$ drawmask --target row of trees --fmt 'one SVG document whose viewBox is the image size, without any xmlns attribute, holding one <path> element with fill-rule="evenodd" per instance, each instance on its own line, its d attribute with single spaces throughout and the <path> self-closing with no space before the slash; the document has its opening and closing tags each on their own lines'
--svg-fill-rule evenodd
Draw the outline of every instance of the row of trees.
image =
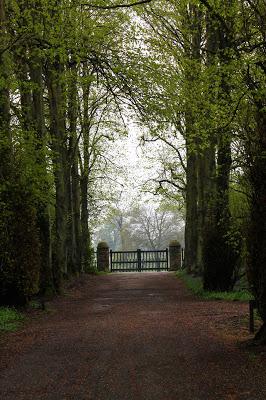
<svg viewBox="0 0 266 400">
<path fill-rule="evenodd" d="M 265 27 L 266 7 L 264 1 L 229 1 L 193 0 L 189 1 L 155 1 L 148 5 L 142 15 L 144 23 L 140 26 L 150 50 L 151 60 L 147 68 L 147 60 L 143 60 L 142 69 L 146 71 L 145 80 L 138 85 L 144 100 L 143 121 L 150 128 L 145 141 L 161 140 L 171 149 L 172 159 L 176 158 L 176 169 L 172 163 L 163 162 L 163 175 L 159 176 L 157 190 L 169 196 L 173 191 L 184 193 L 186 211 L 185 264 L 188 272 L 201 275 L 206 290 L 230 290 L 234 285 L 240 265 L 247 264 L 250 286 L 258 303 L 260 315 L 266 321 L 265 251 L 266 227 L 265 130 Z M 264 325 L 258 336 L 265 335 Z M 183 148 L 177 143 L 183 137 Z M 235 207 L 236 202 L 241 209 L 241 213 Z M 182 182 L 185 173 L 185 190 Z"/>
<path fill-rule="evenodd" d="M 88 222 L 99 212 L 99 200 L 103 193 L 109 166 L 105 150 L 122 129 L 116 114 L 120 107 L 119 90 L 112 67 L 119 56 L 125 19 L 119 15 L 105 15 L 103 24 L 101 11 L 89 12 L 76 1 L 54 0 L 10 1 L 0 0 L 0 227 L 0 302 L 5 303 L 26 303 L 32 294 L 60 292 L 63 277 L 91 270 L 91 230 Z"/>
</svg>

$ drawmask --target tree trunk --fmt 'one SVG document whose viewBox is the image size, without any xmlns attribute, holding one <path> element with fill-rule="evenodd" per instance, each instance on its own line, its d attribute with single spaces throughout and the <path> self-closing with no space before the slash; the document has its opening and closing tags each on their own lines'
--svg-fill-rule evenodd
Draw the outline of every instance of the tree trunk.
<svg viewBox="0 0 266 400">
<path fill-rule="evenodd" d="M 184 265 L 188 272 L 197 272 L 198 263 L 199 246 L 198 235 L 200 227 L 199 225 L 198 192 L 199 188 L 198 181 L 199 177 L 198 170 L 198 139 L 195 130 L 195 105 L 188 102 L 186 108 L 186 142 L 187 162 L 186 185 L 186 215 L 185 238 L 185 254 Z M 190 41 L 189 45 L 185 45 L 185 54 L 188 60 L 188 67 L 185 73 L 187 82 L 190 91 L 193 91 L 196 79 L 195 72 L 195 65 L 199 65 L 200 58 L 201 32 L 201 12 L 197 6 L 191 3 L 183 12 L 185 17 L 184 26 L 188 31 L 190 35 Z"/>
<path fill-rule="evenodd" d="M 73 211 L 74 231 L 76 243 L 76 259 L 77 271 L 81 272 L 82 245 L 81 240 L 81 214 L 80 210 L 81 206 L 81 196 L 80 181 L 80 177 L 78 167 L 78 155 L 76 154 L 78 150 L 76 145 L 76 149 L 74 150 L 74 154 L 71 173 L 72 179 L 72 189 Z"/>
<path fill-rule="evenodd" d="M 10 125 L 10 108 L 9 85 L 9 55 L 7 50 L 8 44 L 8 38 L 6 26 L 5 5 L 5 0 L 0 0 L 0 182 L 5 181 L 10 173 L 10 169 L 12 162 L 12 143 Z"/>
<path fill-rule="evenodd" d="M 83 133 L 82 138 L 83 146 L 82 150 L 83 156 L 83 166 L 81 161 L 80 163 L 81 175 L 80 181 L 81 193 L 81 231 L 82 253 L 82 270 L 86 272 L 90 271 L 92 266 L 92 256 L 91 239 L 89 227 L 88 222 L 89 217 L 88 198 L 88 188 L 89 180 L 90 160 L 89 137 L 90 131 L 89 110 L 88 106 L 89 98 L 89 88 L 85 81 L 85 83 L 83 86 L 83 118 L 82 131 Z M 84 63 L 84 76 L 87 77 L 87 63 Z"/>
<path fill-rule="evenodd" d="M 56 203 L 55 207 L 56 215 L 56 228 L 55 247 L 53 269 L 56 290 L 60 291 L 63 274 L 67 275 L 67 220 L 68 212 L 67 183 L 66 172 L 68 167 L 67 162 L 66 127 L 65 126 L 65 108 L 64 89 L 62 84 L 63 67 L 58 60 L 48 64 L 46 76 L 49 96 L 50 124 L 50 130 L 52 139 L 53 161 L 54 174 L 55 178 L 56 198 Z"/>
<path fill-rule="evenodd" d="M 189 273 L 196 271 L 197 249 L 198 244 L 197 242 L 198 238 L 197 233 L 197 220 L 198 216 L 197 203 L 197 156 L 194 152 L 193 154 L 188 148 L 187 153 L 187 164 L 186 187 L 186 214 L 185 237 L 185 252 L 184 265 L 188 272 Z"/>
<path fill-rule="evenodd" d="M 72 260 L 73 272 L 77 273 L 81 271 L 81 230 L 80 201 L 81 203 L 80 194 L 80 184 L 78 164 L 78 152 L 77 121 L 78 112 L 77 103 L 77 69 L 74 65 L 70 68 L 72 74 L 69 86 L 68 114 L 69 122 L 69 161 L 70 165 L 71 201 L 71 240 Z"/>
<path fill-rule="evenodd" d="M 30 70 L 30 77 L 33 84 L 32 93 L 32 110 L 33 128 L 37 139 L 36 150 L 36 161 L 39 166 L 41 166 L 41 189 L 46 194 L 43 199 L 38 202 L 37 209 L 37 222 L 39 230 L 41 249 L 40 247 L 41 259 L 40 284 L 40 292 L 43 294 L 54 292 L 54 287 L 52 269 L 52 251 L 51 228 L 49 204 L 50 190 L 48 179 L 48 175 L 46 157 L 47 135 L 46 134 L 44 112 L 43 94 L 42 61 L 38 49 L 34 49 L 31 53 L 29 66 Z"/>
<path fill-rule="evenodd" d="M 207 138 L 204 146 L 200 152 L 198 159 L 198 177 L 197 181 L 198 185 L 198 228 L 197 233 L 198 237 L 197 260 L 197 267 L 201 275 L 203 275 L 204 269 L 204 257 L 205 235 L 205 230 L 211 226 L 213 222 L 211 215 L 208 209 L 213 207 L 212 202 L 216 187 L 215 177 L 216 173 L 215 152 L 215 148 L 212 136 Z"/>
<path fill-rule="evenodd" d="M 81 177 L 80 181 L 81 191 L 81 231 L 82 253 L 82 270 L 86 272 L 90 270 L 89 244 L 89 234 L 88 219 L 89 215 L 88 208 L 88 174 L 89 164 L 88 166 L 89 158 L 89 147 L 88 136 L 89 132 L 88 123 L 88 92 L 87 88 L 83 88 L 83 108 L 84 106 L 83 115 L 83 168 L 81 164 Z"/>
<path fill-rule="evenodd" d="M 204 273 L 204 288 L 207 290 L 215 290 L 226 291 L 232 289 L 233 285 L 234 271 L 236 266 L 238 255 L 238 243 L 239 239 L 236 234 L 233 239 L 231 230 L 232 222 L 229 204 L 229 182 L 232 159 L 231 158 L 231 146 L 232 134 L 229 126 L 225 129 L 217 128 L 216 134 L 217 150 L 216 184 L 212 186 L 211 195 L 206 203 L 208 208 L 207 218 L 205 223 L 203 249 Z M 221 71 L 221 82 L 218 95 L 212 100 L 218 104 L 230 101 L 230 91 L 229 78 L 227 74 L 227 70 L 230 60 L 227 53 L 231 45 L 224 28 L 216 24 L 211 17 L 207 15 L 207 47 L 209 52 L 208 63 L 210 67 L 216 62 L 214 55 L 219 55 L 219 62 L 222 66 Z"/>
<path fill-rule="evenodd" d="M 21 115 L 21 119 L 20 124 L 22 128 L 23 132 L 23 136 L 24 136 L 26 140 L 28 139 L 32 128 L 32 101 L 30 84 L 29 79 L 29 70 L 28 59 L 26 55 L 27 53 L 27 46 L 23 46 L 18 49 L 14 53 L 16 73 L 19 85 L 20 95 Z"/>
<path fill-rule="evenodd" d="M 90 252 L 90 235 L 88 223 L 89 212 L 88 211 L 88 177 L 85 173 L 81 178 L 81 225 L 82 256 L 82 270 L 86 272 L 90 270 L 91 265 Z"/>
<path fill-rule="evenodd" d="M 259 312 L 264 324 L 255 339 L 261 343 L 266 345 L 266 257 L 266 156 L 266 129 L 265 100 L 256 101 L 257 111 L 256 120 L 257 126 L 254 132 L 254 140 L 252 137 L 252 152 L 251 157 L 252 163 L 250 167 L 250 181 L 252 193 L 251 212 L 249 230 L 249 267 L 248 276 L 258 307 Z"/>
</svg>

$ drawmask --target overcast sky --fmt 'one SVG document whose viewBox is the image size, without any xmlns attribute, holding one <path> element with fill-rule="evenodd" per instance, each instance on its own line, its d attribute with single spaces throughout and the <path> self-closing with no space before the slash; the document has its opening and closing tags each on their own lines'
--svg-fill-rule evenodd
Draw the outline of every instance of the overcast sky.
<svg viewBox="0 0 266 400">
<path fill-rule="evenodd" d="M 155 146 L 145 145 L 144 149 L 140 144 L 139 137 L 141 136 L 140 132 L 136 126 L 133 123 L 128 125 L 129 131 L 128 136 L 120 139 L 116 142 L 112 151 L 114 154 L 116 161 L 120 168 L 121 172 L 120 176 L 117 178 L 118 184 L 118 190 L 121 190 L 121 182 L 124 186 L 122 200 L 123 203 L 129 205 L 134 197 L 146 202 L 148 198 L 151 202 L 155 201 L 154 196 L 143 193 L 143 184 L 149 179 L 156 175 L 158 165 L 151 161 L 151 156 L 156 156 L 156 151 Z"/>
</svg>

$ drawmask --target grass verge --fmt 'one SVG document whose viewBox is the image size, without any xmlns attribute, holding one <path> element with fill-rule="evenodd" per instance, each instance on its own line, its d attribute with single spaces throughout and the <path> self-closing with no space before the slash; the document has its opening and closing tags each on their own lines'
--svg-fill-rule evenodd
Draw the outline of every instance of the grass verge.
<svg viewBox="0 0 266 400">
<path fill-rule="evenodd" d="M 4 307 L 0 307 L 0 333 L 3 332 L 13 331 L 17 330 L 21 323 L 24 318 L 23 315 L 13 308 Z"/>
<path fill-rule="evenodd" d="M 250 292 L 246 290 L 242 290 L 227 292 L 214 292 L 204 291 L 201 278 L 189 275 L 184 271 L 179 271 L 175 274 L 184 282 L 188 289 L 189 289 L 196 295 L 202 298 L 207 299 L 217 300 L 238 301 L 248 301 L 254 298 L 253 297 Z"/>
<path fill-rule="evenodd" d="M 97 276 L 106 275 L 110 274 L 110 271 L 95 271 L 94 275 L 99 275 Z"/>
</svg>

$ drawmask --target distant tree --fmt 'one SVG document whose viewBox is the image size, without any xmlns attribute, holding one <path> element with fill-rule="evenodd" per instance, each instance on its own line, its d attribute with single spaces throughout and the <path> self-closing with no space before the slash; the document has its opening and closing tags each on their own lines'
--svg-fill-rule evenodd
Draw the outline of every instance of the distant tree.
<svg viewBox="0 0 266 400">
<path fill-rule="evenodd" d="M 180 217 L 168 211 L 161 210 L 157 208 L 153 208 L 150 206 L 141 206 L 132 210 L 129 224 L 132 240 L 137 247 L 146 249 L 157 250 L 163 248 L 168 247 L 170 241 L 176 239 L 181 240 L 182 236 L 182 226 Z"/>
</svg>

